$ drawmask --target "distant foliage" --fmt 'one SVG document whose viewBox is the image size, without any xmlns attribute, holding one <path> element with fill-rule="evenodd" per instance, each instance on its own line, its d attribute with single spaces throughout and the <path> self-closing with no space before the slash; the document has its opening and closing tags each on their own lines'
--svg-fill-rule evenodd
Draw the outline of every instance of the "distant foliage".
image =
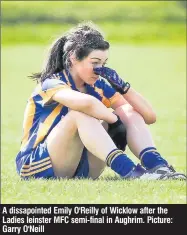
<svg viewBox="0 0 187 235">
<path fill-rule="evenodd" d="M 187 1 L 180 1 L 178 2 L 182 7 L 187 8 Z"/>
<path fill-rule="evenodd" d="M 99 1 L 81 1 L 27 1 L 2 1 L 1 3 L 2 37 L 2 43 L 5 44 L 31 44 L 35 43 L 48 44 L 57 36 L 76 24 L 83 21 L 91 20 L 102 28 L 109 41 L 125 43 L 146 43 L 150 42 L 169 43 L 186 43 L 186 10 L 183 6 L 183 1 Z"/>
<path fill-rule="evenodd" d="M 185 10 L 182 6 L 186 6 L 186 1 L 136 1 L 129 2 L 131 1 L 109 1 L 85 2 L 68 1 L 63 2 L 57 1 L 45 1 L 47 2 L 39 1 L 40 2 L 34 1 L 29 2 L 25 1 L 23 2 L 21 1 L 4 1 L 1 3 L 2 7 L 2 23 L 5 24 L 30 23 L 53 23 L 60 24 L 69 23 L 73 24 L 79 22 L 83 20 L 92 20 L 95 22 L 104 22 L 109 21 L 114 23 L 117 22 L 126 22 L 133 21 L 138 22 L 142 21 L 145 22 L 149 21 L 164 22 L 176 22 L 181 23 L 185 22 L 186 18 L 186 14 Z"/>
</svg>

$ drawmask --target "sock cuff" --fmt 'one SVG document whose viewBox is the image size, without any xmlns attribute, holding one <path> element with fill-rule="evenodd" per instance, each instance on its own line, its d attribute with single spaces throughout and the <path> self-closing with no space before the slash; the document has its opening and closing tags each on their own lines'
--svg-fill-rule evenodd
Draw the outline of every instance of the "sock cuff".
<svg viewBox="0 0 187 235">
<path fill-rule="evenodd" d="M 124 154 L 122 150 L 116 149 L 112 150 L 107 156 L 106 161 L 107 166 L 109 166 L 110 167 L 112 163 L 113 160 L 117 157 L 122 154 Z"/>
<path fill-rule="evenodd" d="M 154 147 L 149 147 L 147 148 L 146 148 L 140 152 L 139 156 L 140 160 L 141 162 L 142 160 L 142 159 L 145 153 L 150 152 L 157 152 L 157 149 Z"/>
</svg>

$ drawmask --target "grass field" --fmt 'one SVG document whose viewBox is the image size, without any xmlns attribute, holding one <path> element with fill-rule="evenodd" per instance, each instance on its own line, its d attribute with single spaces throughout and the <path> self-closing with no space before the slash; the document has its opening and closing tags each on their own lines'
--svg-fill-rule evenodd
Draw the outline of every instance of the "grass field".
<svg viewBox="0 0 187 235">
<path fill-rule="evenodd" d="M 101 177 L 97 181 L 85 180 L 59 180 L 55 181 L 39 180 L 21 181 L 16 172 L 15 163 L 15 156 L 19 150 L 22 131 L 23 112 L 26 104 L 27 99 L 36 84 L 27 78 L 30 73 L 39 71 L 41 67 L 44 54 L 45 46 L 38 46 L 27 45 L 23 46 L 2 46 L 2 69 L 1 73 L 2 85 L 2 127 L 1 150 L 2 154 L 1 161 L 1 175 L 2 183 L 1 188 L 2 192 L 1 203 L 57 203 L 61 204 L 66 203 L 127 203 L 131 204 L 142 203 L 150 204 L 171 203 L 186 203 L 186 186 L 185 182 L 157 182 L 135 181 L 127 182 L 122 180 L 109 169 L 106 169 Z M 114 68 L 127 80 L 131 83 L 133 87 L 147 98 L 152 104 L 157 113 L 157 123 L 150 127 L 155 142 L 158 149 L 169 162 L 178 170 L 182 172 L 186 172 L 186 53 L 186 48 L 182 46 L 170 47 L 152 46 L 112 45 L 110 55 L 109 66 Z M 127 150 L 131 157 L 137 162 L 136 158 Z"/>
</svg>

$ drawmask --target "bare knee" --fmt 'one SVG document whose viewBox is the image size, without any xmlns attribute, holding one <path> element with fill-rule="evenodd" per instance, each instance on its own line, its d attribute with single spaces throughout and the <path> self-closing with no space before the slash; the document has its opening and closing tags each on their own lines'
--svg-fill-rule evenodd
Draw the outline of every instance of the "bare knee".
<svg viewBox="0 0 187 235">
<path fill-rule="evenodd" d="M 134 111 L 133 107 L 127 104 L 126 104 L 122 106 L 121 106 L 115 110 L 115 112 L 118 116 L 119 114 L 120 119 L 124 122 L 124 124 L 130 125 L 137 122 L 137 121 L 140 122 L 144 122 L 144 120 L 142 116 L 135 110 Z"/>
<path fill-rule="evenodd" d="M 88 119 L 90 121 L 95 121 L 99 122 L 99 120 L 93 117 L 81 112 L 73 110 L 72 110 L 68 113 L 75 121 L 76 122 L 78 121 L 76 120 L 83 119 Z"/>
<path fill-rule="evenodd" d="M 60 137 L 57 139 L 68 138 L 73 138 L 77 136 L 78 136 L 78 131 L 77 124 L 75 118 L 75 114 L 74 116 L 73 111 L 70 111 L 64 118 L 63 116 L 57 125 L 56 125 L 48 136 L 47 138 L 47 142 L 54 142 L 54 139 L 56 142 L 56 136 Z"/>
<path fill-rule="evenodd" d="M 47 139 L 54 139 L 54 138 L 58 132 L 58 135 L 62 137 L 65 135 L 71 137 L 69 138 L 74 138 L 79 136 L 78 131 L 79 123 L 80 123 L 79 121 L 83 122 L 88 121 L 90 122 L 95 121 L 100 122 L 97 119 L 86 114 L 82 113 L 78 111 L 70 110 L 66 116 L 61 119 L 57 125 L 51 132 Z"/>
<path fill-rule="evenodd" d="M 76 119 L 75 118 L 74 111 L 70 111 L 66 116 L 62 118 L 58 124 L 58 128 L 63 129 L 64 129 L 64 125 L 67 129 L 70 129 L 68 130 L 73 132 L 72 133 L 77 131 Z"/>
<path fill-rule="evenodd" d="M 131 107 L 129 107 L 126 112 L 125 114 L 127 119 L 128 123 L 133 123 L 137 121 L 138 120 L 139 121 L 141 121 L 139 120 L 144 121 L 143 117 L 136 111 Z"/>
</svg>

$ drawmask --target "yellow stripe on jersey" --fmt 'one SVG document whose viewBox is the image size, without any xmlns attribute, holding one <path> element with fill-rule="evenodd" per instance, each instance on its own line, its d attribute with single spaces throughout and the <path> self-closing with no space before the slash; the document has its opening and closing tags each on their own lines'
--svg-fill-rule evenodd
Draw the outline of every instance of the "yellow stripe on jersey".
<svg viewBox="0 0 187 235">
<path fill-rule="evenodd" d="M 42 168 L 40 167 L 45 166 L 51 163 L 50 159 L 49 161 L 45 162 L 35 166 L 31 166 L 30 164 L 30 168 L 26 169 L 21 169 L 21 173 L 28 172 L 30 172 L 32 170 Z"/>
<path fill-rule="evenodd" d="M 40 123 L 39 128 L 37 133 L 37 137 L 33 147 L 34 149 L 38 144 L 39 143 L 40 143 L 46 135 L 52 124 L 55 119 L 60 113 L 60 112 L 62 109 L 63 105 L 61 104 L 59 104 L 51 113 L 46 119 L 44 122 L 45 123 Z"/>
<path fill-rule="evenodd" d="M 33 98 L 30 98 L 28 101 L 24 115 L 23 128 L 23 136 L 21 148 L 27 143 L 29 136 L 29 132 L 33 124 L 33 122 L 35 114 L 36 108 Z"/>
<path fill-rule="evenodd" d="M 111 103 L 109 99 L 108 99 L 104 96 L 102 99 L 102 103 L 108 108 L 112 107 L 111 106 Z"/>
<path fill-rule="evenodd" d="M 104 96 L 103 91 L 101 88 L 95 87 L 94 86 L 94 90 L 98 93 L 99 93 L 99 94 L 102 98 Z"/>
<path fill-rule="evenodd" d="M 102 89 L 97 87 L 94 88 L 97 93 L 99 93 L 99 94 L 102 98 L 102 102 L 105 106 L 109 108 L 110 106 L 111 108 L 111 103 L 109 99 L 105 97 Z"/>
<path fill-rule="evenodd" d="M 65 85 L 60 85 L 57 87 L 49 89 L 45 91 L 41 91 L 43 90 L 41 89 L 38 94 L 42 97 L 43 101 L 43 104 L 45 104 L 50 101 L 53 95 L 58 91 L 65 88 L 71 89 L 69 86 L 64 84 Z"/>
<path fill-rule="evenodd" d="M 67 81 L 68 86 L 71 87 L 72 86 L 71 82 L 70 82 L 68 77 L 64 69 L 63 72 L 63 73 Z"/>
<path fill-rule="evenodd" d="M 46 158 L 36 162 L 32 162 L 32 163 L 28 165 L 25 164 L 21 167 L 24 168 L 28 168 L 34 165 L 42 163 L 47 160 L 47 161 L 50 160 L 50 157 L 46 157 Z"/>
<path fill-rule="evenodd" d="M 117 100 L 121 99 L 121 97 L 124 98 L 122 96 L 119 92 L 117 92 L 109 99 L 110 101 L 112 106 Z"/>
<path fill-rule="evenodd" d="M 31 176 L 35 174 L 43 171 L 48 169 L 52 167 L 52 164 L 51 164 L 47 166 L 42 168 L 35 171 L 34 171 L 27 173 L 20 173 L 20 175 L 24 177 L 27 176 Z"/>
</svg>

